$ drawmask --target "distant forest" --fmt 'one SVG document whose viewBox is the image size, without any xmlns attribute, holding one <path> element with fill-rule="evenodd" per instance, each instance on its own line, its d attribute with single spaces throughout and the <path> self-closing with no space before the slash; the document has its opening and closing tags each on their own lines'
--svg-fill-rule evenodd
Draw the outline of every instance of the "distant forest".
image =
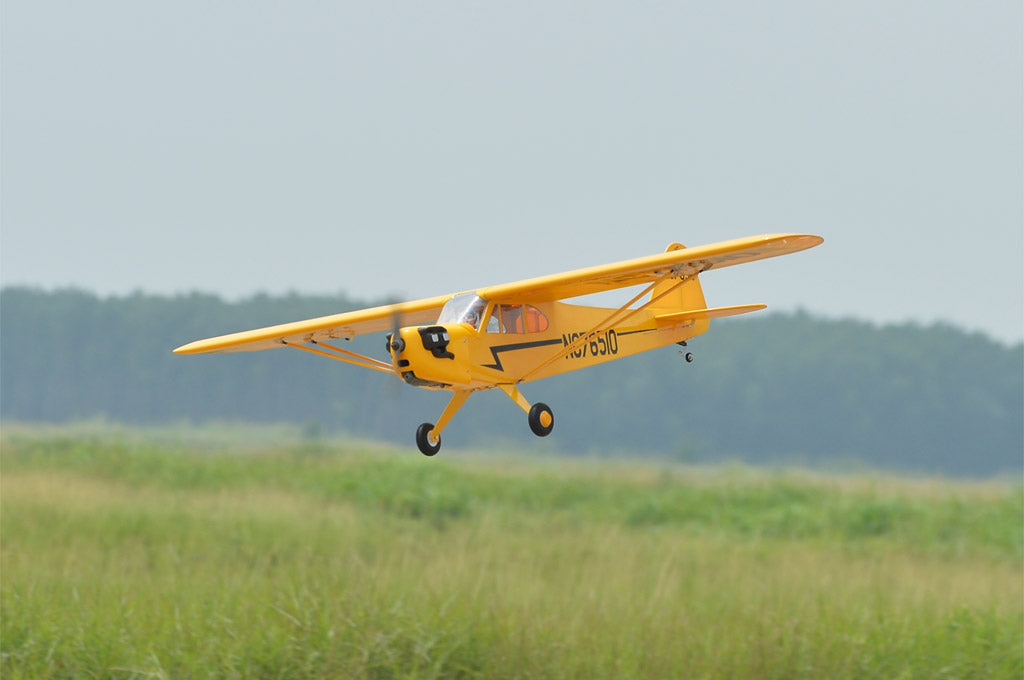
<svg viewBox="0 0 1024 680">
<path fill-rule="evenodd" d="M 674 346 L 523 386 L 527 399 L 551 404 L 557 421 L 553 435 L 541 441 L 530 434 L 524 414 L 502 394 L 486 392 L 472 398 L 445 433 L 445 447 L 529 447 L 566 453 L 658 456 L 693 462 L 732 460 L 838 468 L 861 465 L 912 472 L 981 476 L 1022 471 L 1024 452 L 1024 346 L 1010 347 L 951 326 L 875 325 L 860 321 L 827 320 L 804 314 L 760 314 L 712 322 L 710 331 L 688 343 L 697 360 L 687 365 Z M 100 417 L 129 424 L 200 423 L 210 421 L 291 422 L 307 426 L 310 432 L 342 433 L 403 443 L 417 456 L 412 434 L 419 423 L 436 420 L 448 396 L 410 388 L 392 377 L 286 349 L 254 353 L 190 356 L 172 355 L 171 349 L 194 339 L 378 304 L 339 297 L 261 294 L 235 303 L 210 295 L 100 297 L 80 290 L 47 291 L 8 287 L 0 292 L 0 416 L 6 420 L 61 422 Z M 353 340 L 352 349 L 384 358 L 384 338 L 375 336 Z"/>
</svg>

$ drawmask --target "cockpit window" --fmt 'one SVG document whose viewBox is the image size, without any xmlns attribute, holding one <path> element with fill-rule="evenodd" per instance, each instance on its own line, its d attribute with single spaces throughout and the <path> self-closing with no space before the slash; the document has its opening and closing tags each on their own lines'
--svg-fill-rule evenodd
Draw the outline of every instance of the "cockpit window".
<svg viewBox="0 0 1024 680">
<path fill-rule="evenodd" d="M 511 305 L 496 305 L 492 316 L 497 316 L 501 322 L 501 331 L 505 333 L 527 333 L 542 332 L 548 329 L 548 319 L 539 309 L 531 305 L 521 305 L 517 304 Z"/>
<path fill-rule="evenodd" d="M 491 307 L 491 312 L 487 320 L 486 333 L 533 333 L 547 331 L 549 324 L 548 319 L 538 308 L 531 305 L 513 304 L 496 304 Z M 473 293 L 463 293 L 453 297 L 444 305 L 437 320 L 437 324 L 466 323 L 481 331 L 481 320 L 487 310 L 488 302 Z"/>
<path fill-rule="evenodd" d="M 456 323 L 467 323 L 478 329 L 480 320 L 487 306 L 487 302 L 473 293 L 465 293 L 454 296 L 444 305 L 437 320 L 437 324 Z"/>
</svg>

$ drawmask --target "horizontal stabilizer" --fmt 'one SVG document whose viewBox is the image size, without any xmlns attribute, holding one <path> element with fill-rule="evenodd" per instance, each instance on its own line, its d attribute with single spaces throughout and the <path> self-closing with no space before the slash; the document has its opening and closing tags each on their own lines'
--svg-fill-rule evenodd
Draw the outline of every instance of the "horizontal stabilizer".
<svg viewBox="0 0 1024 680">
<path fill-rule="evenodd" d="M 656 315 L 655 320 L 659 327 L 666 327 L 680 325 L 684 325 L 688 322 L 707 319 L 728 317 L 761 310 L 766 308 L 765 304 L 742 305 L 695 310 Z"/>
</svg>

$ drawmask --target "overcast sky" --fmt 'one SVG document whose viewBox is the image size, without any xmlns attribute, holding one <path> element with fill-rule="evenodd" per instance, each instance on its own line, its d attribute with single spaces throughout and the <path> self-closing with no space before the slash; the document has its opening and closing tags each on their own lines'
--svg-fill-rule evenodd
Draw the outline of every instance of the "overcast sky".
<svg viewBox="0 0 1024 680">
<path fill-rule="evenodd" d="M 789 231 L 822 234 L 825 245 L 797 255 L 716 272 L 702 277 L 710 306 L 764 302 L 772 308 L 888 322 L 945 321 L 1011 342 L 1024 336 L 1022 11 L 1020 2 L 559 2 L 144 2 L 3 0 L 1 13 L 0 274 L 3 284 L 72 285 L 102 293 L 209 291 L 235 298 L 257 292 L 342 292 L 361 299 L 418 298 L 660 252 L 675 240 L 692 246 L 740 236 Z"/>
</svg>

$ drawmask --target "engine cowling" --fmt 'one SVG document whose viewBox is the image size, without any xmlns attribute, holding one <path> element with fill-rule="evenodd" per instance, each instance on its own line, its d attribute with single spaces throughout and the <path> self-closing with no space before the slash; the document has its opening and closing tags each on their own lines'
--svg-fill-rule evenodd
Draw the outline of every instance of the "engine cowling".
<svg viewBox="0 0 1024 680">
<path fill-rule="evenodd" d="M 453 324 L 403 328 L 399 331 L 404 347 L 395 358 L 403 378 L 407 383 L 422 387 L 444 388 L 454 385 L 468 385 L 471 380 L 471 367 L 468 348 L 469 336 L 475 332 L 465 324 Z"/>
</svg>

